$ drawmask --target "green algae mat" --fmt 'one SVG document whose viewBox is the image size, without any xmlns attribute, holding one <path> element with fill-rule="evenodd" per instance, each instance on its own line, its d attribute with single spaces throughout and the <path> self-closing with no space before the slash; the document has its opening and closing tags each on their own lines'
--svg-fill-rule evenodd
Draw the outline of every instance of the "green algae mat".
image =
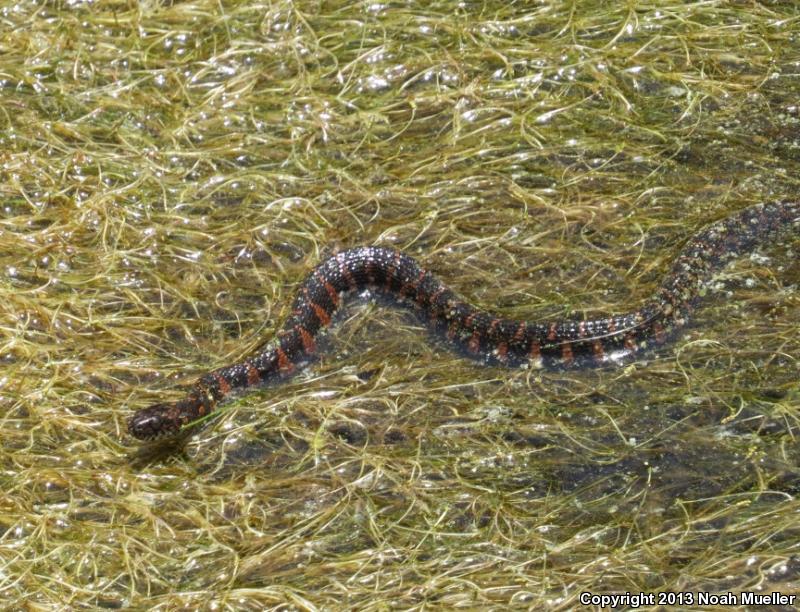
<svg viewBox="0 0 800 612">
<path fill-rule="evenodd" d="M 141 407 L 182 398 L 185 385 L 258 349 L 292 314 L 292 296 L 316 263 L 359 244 L 402 249 L 472 303 L 510 318 L 537 322 L 631 312 L 651 298 L 687 239 L 710 224 L 758 203 L 800 198 L 800 8 L 793 2 L 290 2 L 76 2 L 0 2 L 0 608 L 11 609 L 299 610 L 656 608 L 794 604 L 800 589 L 800 268 L 797 233 L 763 246 L 717 273 L 682 333 L 617 367 L 555 371 L 485 366 L 449 350 L 405 311 L 351 299 L 319 343 L 321 360 L 292 378 L 228 401 L 213 417 L 179 438 L 144 445 L 127 434 L 127 420 Z"/>
</svg>

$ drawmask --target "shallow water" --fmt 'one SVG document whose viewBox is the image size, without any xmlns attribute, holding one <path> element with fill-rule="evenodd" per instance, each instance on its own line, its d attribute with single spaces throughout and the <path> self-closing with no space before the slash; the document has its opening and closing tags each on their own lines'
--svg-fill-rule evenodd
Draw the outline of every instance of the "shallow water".
<svg viewBox="0 0 800 612">
<path fill-rule="evenodd" d="M 25 603 L 97 607 L 318 608 L 574 606 L 582 592 L 798 590 L 797 511 L 798 241 L 790 238 L 722 272 L 685 335 L 624 369 L 554 373 L 482 368 L 431 343 L 414 318 L 373 306 L 352 306 L 331 336 L 324 361 L 286 384 L 244 396 L 183 444 L 141 449 L 125 434 L 125 421 L 136 408 L 180 394 L 178 384 L 242 356 L 265 341 L 287 313 L 293 290 L 312 266 L 335 249 L 369 243 L 406 249 L 469 300 L 508 316 L 541 320 L 569 314 L 626 311 L 649 295 L 685 239 L 707 223 L 754 202 L 796 196 L 799 45 L 793 3 L 746 6 L 674 3 L 628 8 L 586 2 L 524 6 L 505 2 L 408 4 L 294 3 L 42 4 L 23 2 L 0 5 L 0 190 L 0 342 L 0 450 L 4 494 L 0 525 L 0 600 L 11 609 Z"/>
</svg>

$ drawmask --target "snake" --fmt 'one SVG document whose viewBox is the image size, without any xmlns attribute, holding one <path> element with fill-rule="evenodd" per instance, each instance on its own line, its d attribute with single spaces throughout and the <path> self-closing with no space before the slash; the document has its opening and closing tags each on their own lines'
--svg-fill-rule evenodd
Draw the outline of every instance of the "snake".
<svg viewBox="0 0 800 612">
<path fill-rule="evenodd" d="M 706 226 L 687 240 L 656 290 L 633 311 L 594 318 L 569 318 L 538 322 L 505 318 L 471 305 L 409 255 L 399 250 L 380 246 L 363 246 L 342 250 L 319 263 L 301 283 L 286 320 L 270 341 L 238 362 L 203 374 L 177 401 L 158 403 L 136 411 L 127 423 L 130 435 L 144 441 L 176 435 L 214 412 L 221 403 L 235 393 L 294 376 L 319 357 L 318 335 L 331 325 L 347 297 L 354 294 L 380 296 L 414 311 L 430 331 L 458 353 L 487 365 L 551 369 L 589 367 L 623 363 L 644 350 L 666 342 L 685 326 L 698 298 L 707 290 L 711 277 L 733 259 L 776 241 L 781 235 L 800 226 L 800 202 L 782 201 L 752 205 Z"/>
</svg>

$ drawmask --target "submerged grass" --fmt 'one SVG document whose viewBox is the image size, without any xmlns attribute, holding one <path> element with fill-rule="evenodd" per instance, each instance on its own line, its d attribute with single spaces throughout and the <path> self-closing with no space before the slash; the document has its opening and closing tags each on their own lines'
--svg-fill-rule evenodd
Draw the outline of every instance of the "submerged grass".
<svg viewBox="0 0 800 612">
<path fill-rule="evenodd" d="M 242 398 L 182 447 L 139 450 L 123 432 L 132 410 L 178 394 L 177 384 L 240 357 L 269 337 L 287 311 L 293 288 L 314 263 L 337 247 L 377 243 L 407 249 L 470 300 L 510 316 L 543 319 L 570 313 L 626 311 L 648 295 L 685 238 L 707 223 L 753 202 L 798 194 L 800 15 L 795 2 L 513 3 L 198 2 L 7 2 L 0 5 L 0 403 L 0 600 L 5 606 L 253 609 L 284 604 L 298 608 L 575 607 L 581 592 L 800 591 L 798 365 L 800 353 L 797 242 L 791 238 L 725 271 L 687 333 L 671 346 L 621 370 L 547 374 L 482 368 L 432 346 L 417 325 L 401 314 L 371 307 L 348 310 L 323 363 L 295 381 Z"/>
</svg>

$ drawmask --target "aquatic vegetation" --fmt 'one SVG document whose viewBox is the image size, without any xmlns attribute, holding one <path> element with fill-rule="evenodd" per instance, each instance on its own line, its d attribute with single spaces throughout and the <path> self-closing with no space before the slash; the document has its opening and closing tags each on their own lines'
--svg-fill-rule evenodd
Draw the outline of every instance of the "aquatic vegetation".
<svg viewBox="0 0 800 612">
<path fill-rule="evenodd" d="M 335 250 L 364 244 L 403 249 L 434 271 L 460 270 L 443 280 L 471 301 L 518 319 L 539 320 L 624 311 L 650 295 L 689 235 L 757 202 L 798 197 L 798 20 L 794 3 L 431 2 L 133 2 L 71 1 L 0 3 L 0 461 L 4 486 L 0 519 L 0 600 L 5 607 L 261 608 L 283 604 L 299 608 L 575 606 L 581 592 L 798 590 L 798 242 L 761 250 L 719 274 L 685 334 L 668 348 L 618 370 L 547 373 L 531 369 L 512 372 L 480 367 L 429 344 L 417 321 L 397 312 L 347 309 L 322 363 L 296 379 L 229 404 L 219 420 L 180 447 L 139 451 L 124 431 L 129 415 L 210 369 L 234 362 L 267 339 L 287 316 L 297 279 Z"/>
</svg>

